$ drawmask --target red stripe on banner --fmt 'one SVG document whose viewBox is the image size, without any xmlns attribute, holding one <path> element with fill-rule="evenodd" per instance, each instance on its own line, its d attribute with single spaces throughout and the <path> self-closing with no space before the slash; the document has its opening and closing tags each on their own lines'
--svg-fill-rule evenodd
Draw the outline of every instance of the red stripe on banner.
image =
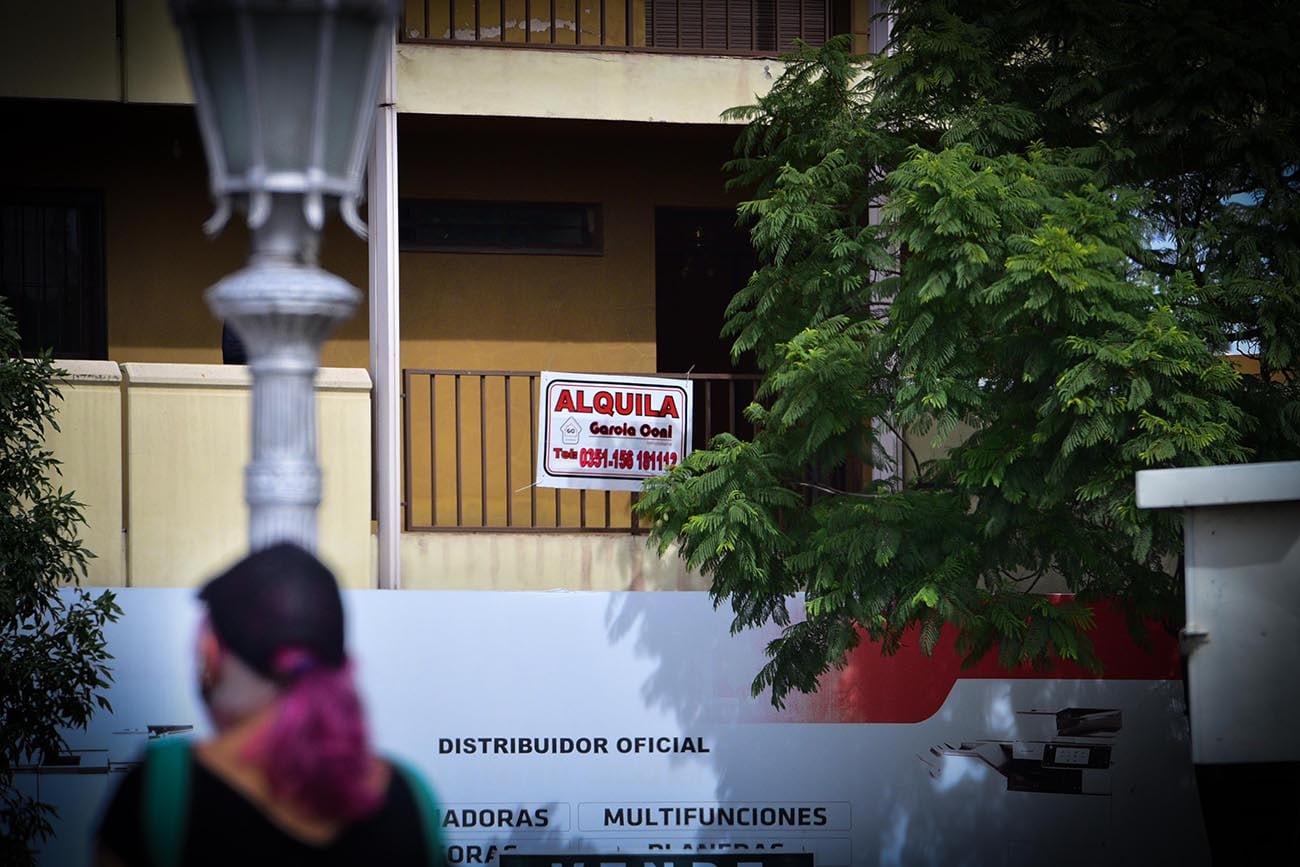
<svg viewBox="0 0 1300 867">
<path fill-rule="evenodd" d="M 1059 660 L 1047 671 L 1036 671 L 1028 665 L 1010 671 L 998 664 L 996 648 L 969 669 L 962 669 L 954 629 L 945 627 L 931 657 L 923 654 L 916 629 L 910 632 L 901 649 L 890 657 L 882 654 L 878 644 L 865 639 L 850 655 L 844 669 L 826 675 L 816 696 L 794 698 L 783 712 L 766 717 L 771 721 L 826 723 L 919 723 L 938 712 L 958 679 L 994 679 L 999 680 L 1054 679 L 1178 680 L 1182 677 L 1177 637 L 1154 622 L 1148 629 L 1150 649 L 1142 649 L 1134 639 L 1121 612 L 1111 604 L 1094 605 L 1095 627 L 1089 634 L 1103 667 L 1100 673 L 1092 673 L 1076 663 Z"/>
</svg>

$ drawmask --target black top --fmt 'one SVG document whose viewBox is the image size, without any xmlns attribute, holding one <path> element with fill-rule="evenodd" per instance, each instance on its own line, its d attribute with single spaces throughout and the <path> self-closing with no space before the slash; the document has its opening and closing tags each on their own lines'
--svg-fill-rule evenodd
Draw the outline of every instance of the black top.
<svg viewBox="0 0 1300 867">
<path fill-rule="evenodd" d="M 190 755 L 190 808 L 181 864 L 190 867 L 213 865 L 329 865 L 382 865 L 386 867 L 427 866 L 437 863 L 429 853 L 416 796 L 401 775 L 394 770 L 384 801 L 377 812 L 342 829 L 329 843 L 320 846 L 300 840 L 277 825 L 248 800 Z M 152 866 L 143 821 L 143 763 L 127 773 L 110 802 L 97 836 L 101 845 L 132 867 Z"/>
</svg>

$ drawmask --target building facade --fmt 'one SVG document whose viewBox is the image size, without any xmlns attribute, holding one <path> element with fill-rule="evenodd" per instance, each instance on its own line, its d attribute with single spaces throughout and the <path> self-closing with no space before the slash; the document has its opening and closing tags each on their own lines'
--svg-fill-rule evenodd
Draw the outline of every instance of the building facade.
<svg viewBox="0 0 1300 867">
<path fill-rule="evenodd" d="M 719 332 L 724 305 L 754 267 L 753 254 L 734 217 L 744 191 L 728 189 L 724 170 L 738 130 L 720 114 L 763 93 L 781 72 L 779 55 L 796 44 L 848 32 L 866 51 L 871 10 L 865 0 L 410 0 L 401 22 L 370 172 L 370 240 L 361 242 L 335 219 L 325 229 L 322 264 L 369 294 L 371 300 L 323 348 L 321 447 L 327 481 L 321 548 L 351 586 L 648 588 L 703 587 L 702 580 L 645 549 L 625 493 L 538 490 L 530 486 L 537 371 L 690 374 L 697 394 L 697 439 L 736 428 L 754 382 L 746 363 L 733 364 Z M 67 464 L 64 481 L 88 503 L 94 582 L 110 584 L 193 584 L 244 546 L 240 467 L 246 453 L 246 376 L 223 364 L 222 329 L 201 299 L 204 290 L 246 258 L 247 234 L 237 222 L 212 241 L 199 228 L 212 209 L 187 78 L 165 0 L 62 0 L 4 6 L 0 54 L 0 278 L 30 351 L 49 346 L 70 370 L 64 430 L 55 440 Z"/>
</svg>

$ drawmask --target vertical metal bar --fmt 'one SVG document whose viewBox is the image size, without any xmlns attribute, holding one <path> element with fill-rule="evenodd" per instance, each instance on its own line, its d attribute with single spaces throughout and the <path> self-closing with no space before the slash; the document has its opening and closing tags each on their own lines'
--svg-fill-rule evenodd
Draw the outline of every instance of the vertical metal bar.
<svg viewBox="0 0 1300 867">
<path fill-rule="evenodd" d="M 600 5 L 599 32 L 599 44 L 602 46 L 606 45 L 606 0 L 601 0 Z"/>
<path fill-rule="evenodd" d="M 586 522 L 586 516 L 587 510 L 586 503 L 587 491 L 584 489 L 579 489 L 578 493 L 580 502 L 580 527 L 585 529 L 587 525 Z"/>
<path fill-rule="evenodd" d="M 448 0 L 449 6 L 449 39 L 455 40 L 456 38 L 455 0 Z"/>
<path fill-rule="evenodd" d="M 757 0 L 750 0 L 750 6 L 749 10 L 750 18 L 750 52 L 757 51 L 756 42 L 756 4 Z"/>
<path fill-rule="evenodd" d="M 483 0 L 473 0 L 474 4 L 474 13 L 475 41 L 481 41 L 481 23 L 480 19 Z"/>
<path fill-rule="evenodd" d="M 674 48 L 683 48 L 682 37 L 681 6 L 681 0 L 674 0 L 674 21 L 675 27 Z"/>
<path fill-rule="evenodd" d="M 556 5 L 559 0 L 550 0 L 550 27 L 549 31 L 551 44 L 555 44 L 556 40 Z"/>
<path fill-rule="evenodd" d="M 455 439 L 455 465 L 456 487 L 455 493 L 456 505 L 456 527 L 463 526 L 462 454 L 461 415 L 461 374 L 454 374 Z"/>
<path fill-rule="evenodd" d="M 728 423 L 729 427 L 728 432 L 735 434 L 739 426 L 736 411 L 736 382 L 734 378 L 728 378 L 728 400 L 729 410 Z"/>
<path fill-rule="evenodd" d="M 724 9 L 724 49 L 729 51 L 731 47 L 730 21 L 731 17 L 731 0 L 722 0 Z"/>
<path fill-rule="evenodd" d="M 529 437 L 530 477 L 529 481 L 530 499 L 530 527 L 537 527 L 537 522 L 536 458 L 537 454 L 536 439 L 536 395 L 534 386 L 537 379 L 536 375 L 529 375 Z"/>
<path fill-rule="evenodd" d="M 430 401 L 429 416 L 430 431 L 431 501 L 431 526 L 437 526 L 437 507 L 438 503 L 437 490 L 437 458 L 436 439 L 437 435 L 436 414 L 436 391 L 435 386 L 436 378 L 434 374 L 429 374 L 429 397 Z"/>
<path fill-rule="evenodd" d="M 412 524 L 413 496 L 412 491 L 413 473 L 411 463 L 411 448 L 412 426 L 410 399 L 412 380 L 410 371 L 404 371 L 401 397 L 403 417 L 402 453 L 403 473 L 403 489 L 402 493 L 403 507 L 403 529 L 409 532 Z"/>
<path fill-rule="evenodd" d="M 604 527 L 608 530 L 611 526 L 611 492 L 607 489 L 604 494 L 604 510 L 605 514 Z"/>
<path fill-rule="evenodd" d="M 639 529 L 639 517 L 635 508 L 639 500 L 639 492 L 633 491 L 630 496 L 630 514 L 631 518 L 630 523 L 632 532 Z"/>
<path fill-rule="evenodd" d="M 554 496 L 555 500 L 555 527 L 557 528 L 561 527 L 562 504 L 561 493 L 561 489 L 557 488 L 556 487 Z"/>
<path fill-rule="evenodd" d="M 581 23 L 581 7 L 583 0 L 573 0 L 574 14 L 574 45 L 581 45 L 581 36 L 582 32 Z"/>
<path fill-rule="evenodd" d="M 633 47 L 634 37 L 634 0 L 626 0 L 625 7 L 625 46 L 629 48 Z M 643 0 L 648 4 L 652 0 Z"/>
<path fill-rule="evenodd" d="M 713 386 L 713 380 L 704 380 L 705 392 L 705 434 L 704 443 L 707 444 L 712 439 L 712 421 L 711 402 Z"/>
<path fill-rule="evenodd" d="M 525 0 L 525 43 L 531 43 L 531 36 L 532 30 L 531 23 L 532 19 L 531 8 L 531 0 Z"/>
<path fill-rule="evenodd" d="M 429 0 L 424 0 L 423 7 L 423 17 L 421 29 L 421 36 L 426 39 L 430 37 L 429 24 L 430 26 L 430 4 Z"/>
<path fill-rule="evenodd" d="M 499 20 L 500 40 L 502 43 L 506 42 L 506 0 L 500 0 Z"/>
<path fill-rule="evenodd" d="M 503 396 L 505 407 L 505 483 L 506 505 L 506 527 L 513 527 L 513 520 L 512 446 L 511 423 L 512 409 L 510 387 L 511 376 L 507 373 L 503 378 Z"/>
<path fill-rule="evenodd" d="M 481 526 L 487 526 L 487 473 L 488 469 L 486 431 L 486 375 L 479 375 L 480 416 L 480 477 L 481 499 Z"/>
<path fill-rule="evenodd" d="M 803 39 L 805 31 L 805 0 L 798 0 L 799 17 L 798 32 L 798 38 Z"/>
</svg>

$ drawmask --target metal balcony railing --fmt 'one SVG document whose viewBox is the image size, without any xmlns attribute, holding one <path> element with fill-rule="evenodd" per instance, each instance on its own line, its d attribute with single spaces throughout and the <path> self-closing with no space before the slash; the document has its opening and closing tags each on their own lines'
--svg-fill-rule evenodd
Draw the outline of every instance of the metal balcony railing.
<svg viewBox="0 0 1300 867">
<path fill-rule="evenodd" d="M 520 47 L 579 49 L 773 57 L 793 49 L 796 39 L 819 46 L 833 33 L 832 0 L 408 0 L 400 36 L 404 42 Z"/>
<path fill-rule="evenodd" d="M 535 474 L 539 372 L 408 369 L 404 371 L 403 405 L 404 525 L 407 531 L 502 532 L 641 532 L 632 510 L 637 495 L 626 492 L 539 489 L 533 485 Z M 753 400 L 759 377 L 751 374 L 692 374 L 694 448 L 701 448 L 717 433 L 730 432 L 748 438 L 753 432 L 742 411 Z"/>
</svg>

